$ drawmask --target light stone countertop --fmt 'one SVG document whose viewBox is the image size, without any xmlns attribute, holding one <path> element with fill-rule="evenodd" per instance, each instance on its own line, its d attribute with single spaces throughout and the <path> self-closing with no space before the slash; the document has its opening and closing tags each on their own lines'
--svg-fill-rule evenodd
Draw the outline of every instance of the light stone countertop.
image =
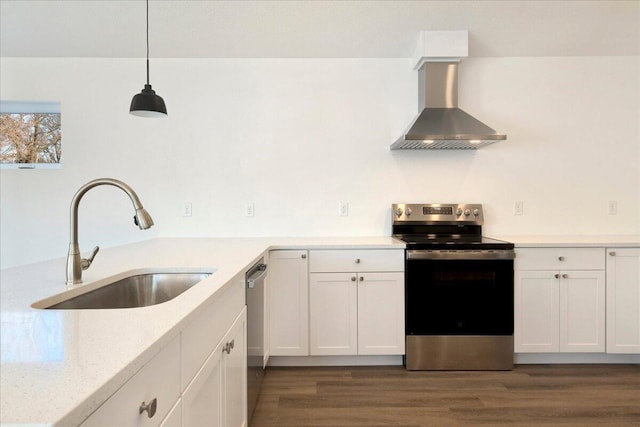
<svg viewBox="0 0 640 427">
<path fill-rule="evenodd" d="M 502 240 L 514 243 L 516 248 L 535 247 L 640 247 L 640 235 L 514 235 L 510 236 L 490 236 Z"/>
<path fill-rule="evenodd" d="M 131 309 L 85 310 L 43 310 L 31 308 L 32 303 L 65 291 L 65 258 L 0 270 L 1 359 L 0 384 L 0 421 L 3 425 L 26 424 L 76 426 L 85 419 L 179 333 L 198 312 L 220 294 L 236 276 L 252 265 L 267 250 L 280 249 L 391 248 L 404 249 L 404 243 L 390 237 L 330 237 L 266 238 L 159 238 L 101 250 L 91 267 L 83 273 L 83 283 L 87 285 L 134 270 L 145 269 L 161 270 L 178 269 L 216 270 L 209 278 L 174 299 L 158 305 Z"/>
</svg>

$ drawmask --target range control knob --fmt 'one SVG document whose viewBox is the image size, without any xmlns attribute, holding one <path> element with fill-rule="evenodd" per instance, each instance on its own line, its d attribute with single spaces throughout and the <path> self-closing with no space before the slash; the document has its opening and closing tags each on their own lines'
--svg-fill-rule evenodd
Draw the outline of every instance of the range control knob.
<svg viewBox="0 0 640 427">
<path fill-rule="evenodd" d="M 473 215 L 477 217 L 478 216 L 480 215 L 480 211 L 478 209 L 474 209 L 473 214 Z"/>
<path fill-rule="evenodd" d="M 403 213 L 403 210 L 401 208 L 397 208 L 395 212 L 397 217 L 401 217 Z"/>
<path fill-rule="evenodd" d="M 470 209 L 465 209 L 464 214 L 465 216 L 469 216 L 471 213 Z"/>
<path fill-rule="evenodd" d="M 406 216 L 410 216 L 412 212 L 413 211 L 409 208 L 406 208 L 405 211 Z"/>
<path fill-rule="evenodd" d="M 458 216 L 462 215 L 463 212 L 461 208 L 457 208 L 455 214 L 456 212 L 456 216 Z"/>
</svg>

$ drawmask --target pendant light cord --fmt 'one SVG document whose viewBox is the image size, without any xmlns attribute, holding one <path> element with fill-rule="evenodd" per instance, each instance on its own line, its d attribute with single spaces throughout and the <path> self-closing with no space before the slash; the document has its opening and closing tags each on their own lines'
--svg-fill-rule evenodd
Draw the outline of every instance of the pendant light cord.
<svg viewBox="0 0 640 427">
<path fill-rule="evenodd" d="M 146 61 L 147 81 L 147 85 L 149 85 L 149 80 L 150 82 L 149 75 L 149 0 L 146 0 Z"/>
</svg>

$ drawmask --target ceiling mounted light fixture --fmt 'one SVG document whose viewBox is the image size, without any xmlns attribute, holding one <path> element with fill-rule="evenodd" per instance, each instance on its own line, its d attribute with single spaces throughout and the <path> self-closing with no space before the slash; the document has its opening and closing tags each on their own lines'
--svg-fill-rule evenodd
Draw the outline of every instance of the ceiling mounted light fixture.
<svg viewBox="0 0 640 427">
<path fill-rule="evenodd" d="M 142 91 L 134 96 L 131 102 L 130 109 L 130 114 L 142 117 L 165 117 L 167 114 L 166 106 L 164 101 L 152 88 L 149 82 L 149 0 L 146 0 L 146 69 L 147 81 Z"/>
</svg>

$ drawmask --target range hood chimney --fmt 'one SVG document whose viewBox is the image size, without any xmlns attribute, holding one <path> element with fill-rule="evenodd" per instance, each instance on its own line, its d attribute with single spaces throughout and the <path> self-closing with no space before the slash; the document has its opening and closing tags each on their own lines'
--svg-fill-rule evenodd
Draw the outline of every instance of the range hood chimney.
<svg viewBox="0 0 640 427">
<path fill-rule="evenodd" d="M 420 56 L 416 67 L 419 71 L 419 114 L 402 136 L 390 146 L 392 150 L 405 149 L 476 149 L 506 139 L 506 135 L 497 133 L 495 130 L 481 122 L 458 107 L 458 67 L 461 56 L 466 56 L 468 31 L 444 31 L 426 32 L 421 33 L 423 44 L 418 48 L 424 50 Z M 437 52 L 438 56 L 432 56 L 430 52 Z"/>
</svg>

